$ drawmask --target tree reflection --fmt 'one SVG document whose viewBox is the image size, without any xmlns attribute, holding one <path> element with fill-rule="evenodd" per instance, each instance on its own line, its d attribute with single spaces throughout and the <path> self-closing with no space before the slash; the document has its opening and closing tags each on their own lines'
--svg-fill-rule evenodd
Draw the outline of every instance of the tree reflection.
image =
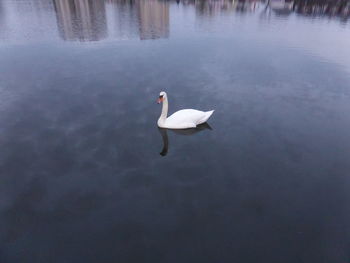
<svg viewBox="0 0 350 263">
<path fill-rule="evenodd" d="M 212 16 L 227 12 L 239 12 L 243 13 L 256 11 L 259 3 L 264 2 L 269 9 L 274 11 L 277 14 L 288 14 L 292 12 L 309 16 L 310 15 L 317 15 L 338 16 L 345 19 L 348 19 L 350 15 L 350 0 L 273 0 L 260 1 L 250 0 L 240 0 L 236 1 L 226 0 L 198 0 L 200 1 L 191 0 L 183 1 L 176 1 L 185 5 L 191 5 L 195 6 L 197 15 L 208 16 Z"/>
<path fill-rule="evenodd" d="M 295 0 L 294 4 L 295 6 L 294 8 L 295 12 L 300 14 L 307 15 L 320 15 L 335 16 L 339 16 L 343 18 L 349 18 L 350 14 L 350 1 L 348 0 L 336 0 L 332 1 L 328 0 Z"/>
</svg>

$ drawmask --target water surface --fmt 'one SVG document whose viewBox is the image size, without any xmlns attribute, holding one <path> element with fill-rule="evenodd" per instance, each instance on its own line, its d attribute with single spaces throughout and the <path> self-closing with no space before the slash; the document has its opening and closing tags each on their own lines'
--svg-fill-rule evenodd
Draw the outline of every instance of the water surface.
<svg viewBox="0 0 350 263">
<path fill-rule="evenodd" d="M 55 262 L 295 262 L 339 263 L 350 262 L 350 136 L 350 31 L 346 16 L 312 13 L 303 8 L 279 12 L 259 2 L 240 3 L 228 1 L 149 1 L 37 0 L 0 0 L 0 263 Z M 156 125 L 161 109 L 155 102 L 162 89 L 168 93 L 171 112 L 183 108 L 216 109 L 207 126 L 186 132 L 159 130 Z"/>
</svg>

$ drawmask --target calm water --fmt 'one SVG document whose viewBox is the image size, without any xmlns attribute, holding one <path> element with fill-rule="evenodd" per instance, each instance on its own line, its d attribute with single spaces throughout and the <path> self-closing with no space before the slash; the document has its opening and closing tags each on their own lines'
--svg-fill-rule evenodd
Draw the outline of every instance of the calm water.
<svg viewBox="0 0 350 263">
<path fill-rule="evenodd" d="M 350 25 L 344 16 L 305 11 L 275 10 L 260 2 L 236 3 L 229 1 L 149 1 L 37 0 L 0 0 L 0 263 L 95 262 L 191 262 L 344 263 L 350 261 Z M 216 109 L 207 126 L 184 132 L 159 130 L 156 125 L 161 109 L 155 102 L 161 89 L 168 92 L 171 112 L 183 108 Z"/>
</svg>

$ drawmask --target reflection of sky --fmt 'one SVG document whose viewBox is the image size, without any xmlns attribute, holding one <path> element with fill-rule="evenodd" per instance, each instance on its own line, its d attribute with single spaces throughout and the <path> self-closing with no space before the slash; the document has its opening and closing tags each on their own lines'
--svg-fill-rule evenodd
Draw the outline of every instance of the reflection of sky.
<svg viewBox="0 0 350 263">
<path fill-rule="evenodd" d="M 275 42 L 283 44 L 287 47 L 305 50 L 309 53 L 314 54 L 325 59 L 325 61 L 335 62 L 344 65 L 350 72 L 350 54 L 349 50 L 350 44 L 350 32 L 349 27 L 340 26 L 339 23 L 322 18 L 314 20 L 307 18 L 298 17 L 294 15 L 289 19 L 284 21 L 280 21 L 280 25 L 274 29 L 269 26 L 260 31 L 259 38 L 266 42 L 269 37 Z"/>
<path fill-rule="evenodd" d="M 51 40 L 58 41 L 58 32 L 55 13 L 52 1 L 40 0 L 35 1 L 31 0 L 29 1 L 1 1 L 1 16 L 4 16 L 0 20 L 0 39 L 8 41 L 20 42 L 38 40 Z"/>
<path fill-rule="evenodd" d="M 82 25 L 62 28 L 66 21 L 62 21 L 62 17 L 71 17 L 74 22 L 74 14 L 60 14 L 56 15 L 53 1 L 41 0 L 37 1 L 29 0 L 27 1 L 2 1 L 0 7 L 0 43 L 12 42 L 21 43 L 29 41 L 34 42 L 55 42 L 62 38 L 74 40 L 101 40 L 105 41 L 118 40 L 158 38 L 165 38 L 182 39 L 186 38 L 195 39 L 211 38 L 234 39 L 239 38 L 244 40 L 278 45 L 282 47 L 301 49 L 318 56 L 327 61 L 335 62 L 344 66 L 350 71 L 350 53 L 347 49 L 350 45 L 350 30 L 347 24 L 341 24 L 338 19 L 330 19 L 326 17 L 313 18 L 292 14 L 288 16 L 277 16 L 272 12 L 264 12 L 264 4 L 235 6 L 224 2 L 186 4 L 171 2 L 167 4 L 154 0 L 147 2 L 129 2 L 114 0 L 105 2 L 99 5 L 99 10 L 89 10 L 85 12 L 93 17 L 83 20 Z M 105 16 L 103 20 L 92 19 L 102 12 Z M 84 3 L 85 0 L 77 0 L 73 2 L 78 4 Z M 95 32 L 101 28 L 108 31 L 104 32 Z M 90 35 L 84 37 L 84 30 Z M 54 0 L 59 3 L 64 0 Z M 101 22 L 107 25 L 100 26 Z"/>
<path fill-rule="evenodd" d="M 322 58 L 326 61 L 334 62 L 343 65 L 350 71 L 350 54 L 349 50 L 350 42 L 350 29 L 348 25 L 343 25 L 336 20 L 331 20 L 325 17 L 315 18 L 305 17 L 293 14 L 287 17 L 280 17 L 270 13 L 270 16 L 264 16 L 263 10 L 264 6 L 260 3 L 260 7 L 253 13 L 244 14 L 224 12 L 220 15 L 208 17 L 202 16 L 196 16 L 197 12 L 193 6 L 180 7 L 171 9 L 171 36 L 174 38 L 192 38 L 197 37 L 198 39 L 209 38 L 222 38 L 224 41 L 230 39 L 241 39 L 244 41 L 250 41 L 267 44 L 276 45 L 287 48 L 296 48 L 318 56 Z"/>
<path fill-rule="evenodd" d="M 109 37 L 115 39 L 127 39 L 138 38 L 138 22 L 137 11 L 135 7 L 135 3 L 131 2 L 129 4 L 119 5 L 111 1 L 106 3 L 106 8 L 107 26 L 110 30 L 109 31 Z"/>
</svg>

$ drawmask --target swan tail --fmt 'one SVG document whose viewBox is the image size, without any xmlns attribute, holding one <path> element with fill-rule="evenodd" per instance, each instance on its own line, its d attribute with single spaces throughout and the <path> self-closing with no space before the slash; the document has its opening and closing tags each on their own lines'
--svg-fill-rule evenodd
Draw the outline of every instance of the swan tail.
<svg viewBox="0 0 350 263">
<path fill-rule="evenodd" d="M 205 116 L 204 117 L 201 121 L 200 123 L 204 123 L 207 122 L 207 121 L 211 116 L 213 114 L 214 110 L 209 111 L 205 112 Z"/>
</svg>

